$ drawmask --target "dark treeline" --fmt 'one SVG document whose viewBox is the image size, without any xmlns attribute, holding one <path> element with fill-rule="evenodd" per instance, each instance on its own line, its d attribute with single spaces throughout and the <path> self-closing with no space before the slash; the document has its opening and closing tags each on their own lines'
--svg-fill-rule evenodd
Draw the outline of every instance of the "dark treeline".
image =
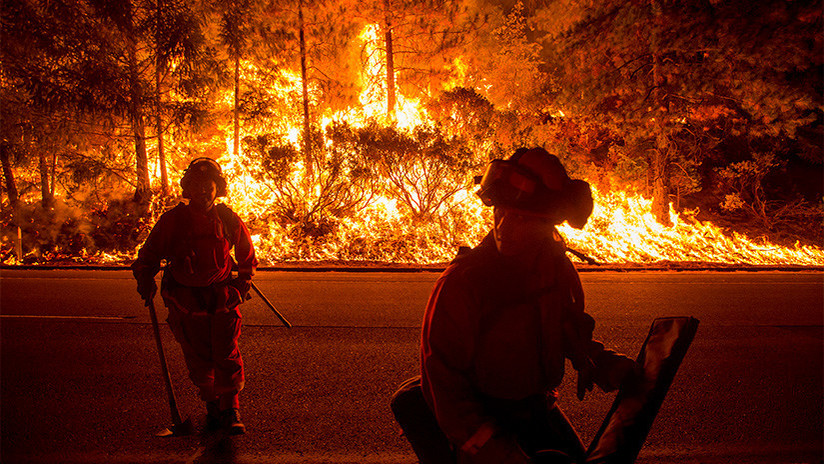
<svg viewBox="0 0 824 464">
<path fill-rule="evenodd" d="M 273 190 L 273 201 L 250 222 L 279 221 L 297 239 L 329 235 L 340 220 L 357 214 L 379 194 L 396 200 L 410 222 L 442 222 L 444 230 L 457 228 L 464 219 L 444 219 L 455 211 L 455 196 L 487 160 L 507 156 L 515 147 L 538 145 L 560 155 L 576 174 L 587 178 L 600 190 L 633 190 L 653 198 L 655 215 L 666 224 L 668 208 L 700 210 L 698 217 L 774 239 L 823 244 L 824 37 L 821 1 L 677 0 L 420 1 L 206 0 L 2 0 L 0 29 L 0 161 L 2 165 L 2 262 L 12 255 L 19 226 L 30 261 L 100 252 L 131 254 L 159 212 L 178 200 L 177 179 L 192 157 L 231 155 L 246 173 Z M 414 101 L 426 122 L 410 127 L 405 118 Z"/>
</svg>

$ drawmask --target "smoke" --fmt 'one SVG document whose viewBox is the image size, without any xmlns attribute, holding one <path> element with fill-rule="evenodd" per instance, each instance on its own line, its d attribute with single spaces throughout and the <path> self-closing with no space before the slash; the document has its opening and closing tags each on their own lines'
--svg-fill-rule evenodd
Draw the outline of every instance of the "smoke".
<svg viewBox="0 0 824 464">
<path fill-rule="evenodd" d="M 23 262 L 31 261 L 52 260 L 62 255 L 82 254 L 83 250 L 93 245 L 93 241 L 90 235 L 94 228 L 93 224 L 76 208 L 70 206 L 60 199 L 56 199 L 50 204 L 44 206 L 42 202 L 26 203 L 19 205 L 16 214 L 17 218 L 16 223 L 20 228 L 24 258 Z M 12 254 L 17 240 L 17 229 L 13 220 L 3 226 L 3 254 L 4 262 L 11 258 L 18 259 Z"/>
<path fill-rule="evenodd" d="M 21 202 L 14 214 L 9 210 L 3 217 L 0 241 L 0 261 L 4 264 L 28 264 L 48 262 L 52 264 L 87 263 L 92 259 L 97 262 L 104 261 L 106 256 L 120 256 L 122 261 L 132 259 L 135 249 L 143 239 L 150 226 L 151 219 L 142 217 L 140 207 L 132 201 L 131 196 L 121 189 L 109 191 L 102 195 L 86 187 L 72 192 L 68 198 L 58 197 L 50 204 L 44 205 L 42 201 Z M 22 257 L 17 257 L 18 225 L 20 230 Z"/>
</svg>

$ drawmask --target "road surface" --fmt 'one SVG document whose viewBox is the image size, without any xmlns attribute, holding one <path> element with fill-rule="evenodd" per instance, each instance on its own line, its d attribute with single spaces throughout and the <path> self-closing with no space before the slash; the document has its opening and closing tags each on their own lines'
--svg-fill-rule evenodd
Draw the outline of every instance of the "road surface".
<svg viewBox="0 0 824 464">
<path fill-rule="evenodd" d="M 118 463 L 414 463 L 414 456 L 392 420 L 387 401 L 397 385 L 417 372 L 419 327 L 423 308 L 437 273 L 260 272 L 255 282 L 295 326 L 290 331 L 256 298 L 245 304 L 241 347 L 247 367 L 247 385 L 241 397 L 247 435 L 231 438 L 209 435 L 164 439 L 152 435 L 170 422 L 148 314 L 142 307 L 128 271 L 33 271 L 0 270 L 0 462 L 7 463 L 39 462 Z M 593 272 L 582 274 L 588 309 L 598 322 L 596 337 L 617 349 L 635 357 L 654 316 L 691 315 L 701 320 L 698 334 L 661 409 L 638 462 L 767 463 L 819 463 L 822 457 L 824 273 L 816 272 Z M 568 373 L 560 402 L 586 444 L 593 437 L 614 396 L 594 391 L 582 404 L 575 399 L 573 374 Z M 202 427 L 204 413 L 186 376 L 180 353 L 167 328 L 163 327 L 164 341 L 182 411 Z"/>
</svg>

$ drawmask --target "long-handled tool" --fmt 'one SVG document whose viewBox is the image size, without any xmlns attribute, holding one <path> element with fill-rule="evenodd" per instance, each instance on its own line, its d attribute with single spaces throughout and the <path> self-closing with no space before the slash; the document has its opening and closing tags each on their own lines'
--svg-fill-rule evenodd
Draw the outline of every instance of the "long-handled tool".
<svg viewBox="0 0 824 464">
<path fill-rule="evenodd" d="M 162 373 L 168 395 L 173 424 L 171 428 L 167 428 L 162 430 L 155 435 L 160 436 L 182 436 L 191 434 L 194 428 L 190 418 L 187 418 L 184 422 L 181 418 L 176 399 L 167 364 L 165 353 L 162 344 L 158 321 L 153 301 L 149 299 L 146 304 L 149 310 L 158 351 L 160 359 Z"/>
<path fill-rule="evenodd" d="M 249 282 L 252 288 L 261 298 L 265 303 L 274 313 L 287 328 L 291 329 L 292 327 L 291 323 L 281 314 L 269 300 L 261 291 L 254 282 L 250 280 Z M 236 273 L 238 270 L 238 265 L 232 257 L 232 270 Z"/>
<path fill-rule="evenodd" d="M 261 298 L 269 307 L 280 320 L 284 325 L 286 327 L 291 329 L 292 325 L 289 322 L 274 306 L 263 293 L 259 289 L 254 282 L 250 282 L 251 284 L 251 288 L 255 290 L 255 291 Z"/>
</svg>

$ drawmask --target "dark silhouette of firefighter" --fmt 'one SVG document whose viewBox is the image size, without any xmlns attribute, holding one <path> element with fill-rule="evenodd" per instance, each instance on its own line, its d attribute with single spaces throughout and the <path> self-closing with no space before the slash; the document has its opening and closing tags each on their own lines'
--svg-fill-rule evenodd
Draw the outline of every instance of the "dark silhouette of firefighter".
<svg viewBox="0 0 824 464">
<path fill-rule="evenodd" d="M 157 291 L 155 276 L 161 267 L 161 259 L 167 262 L 161 282 L 161 295 L 168 310 L 168 323 L 183 352 L 190 378 L 199 391 L 200 398 L 205 402 L 207 429 L 214 431 L 222 428 L 232 434 L 245 434 L 245 427 L 240 418 L 239 393 L 244 387 L 244 365 L 238 346 L 241 324 L 240 304 L 250 297 L 251 279 L 258 264 L 249 232 L 237 214 L 223 204 L 215 204 L 216 198 L 225 196 L 227 184 L 219 164 L 210 158 L 198 158 L 191 162 L 180 181 L 184 198 L 188 199 L 188 204 L 182 202 L 161 216 L 140 250 L 132 268 L 141 297 L 148 303 Z M 230 253 L 233 248 L 237 266 L 237 276 L 233 277 L 233 259 Z"/>
<path fill-rule="evenodd" d="M 585 181 L 570 179 L 559 159 L 540 148 L 517 150 L 509 160 L 492 160 L 481 179 L 478 194 L 486 206 L 494 206 L 494 228 L 477 247 L 459 254 L 438 279 L 428 302 L 422 327 L 421 376 L 408 380 L 392 398 L 392 409 L 421 463 L 480 463 L 577 462 L 586 454 L 576 432 L 556 404 L 557 390 L 563 379 L 565 358 L 570 359 L 578 374 L 578 399 L 596 384 L 605 391 L 615 391 L 637 368 L 635 362 L 592 339 L 594 320 L 584 312 L 584 296 L 578 273 L 566 254 L 566 247 L 555 226 L 565 222 L 582 229 L 593 209 L 590 187 Z"/>
</svg>

